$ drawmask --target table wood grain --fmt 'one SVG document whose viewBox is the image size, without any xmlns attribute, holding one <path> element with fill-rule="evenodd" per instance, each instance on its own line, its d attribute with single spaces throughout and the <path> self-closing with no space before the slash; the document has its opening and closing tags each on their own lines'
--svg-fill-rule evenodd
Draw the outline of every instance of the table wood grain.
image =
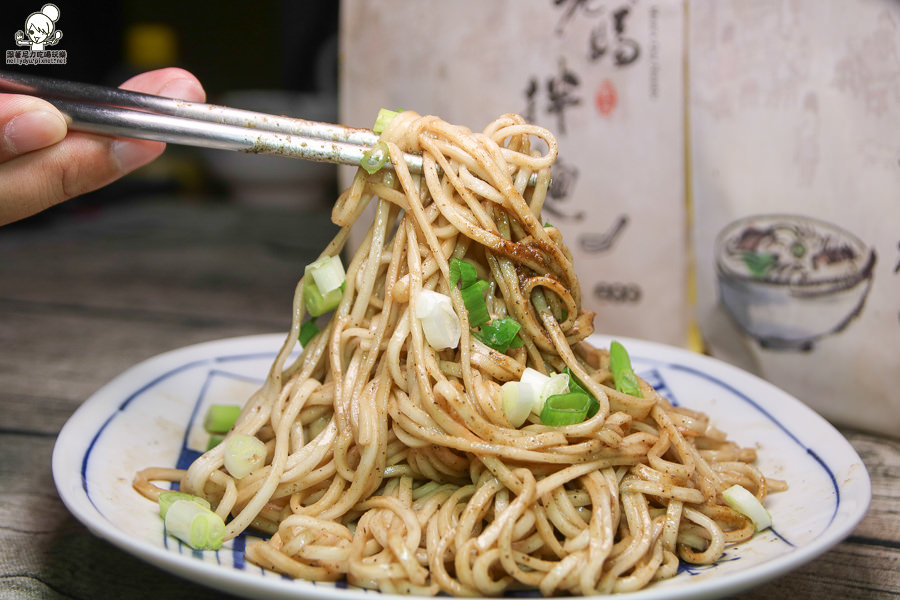
<svg viewBox="0 0 900 600">
<path fill-rule="evenodd" d="M 97 389 L 130 366 L 165 351 L 194 343 L 240 335 L 282 331 L 287 327 L 292 290 L 304 264 L 314 258 L 334 232 L 326 208 L 293 211 L 153 198 L 85 213 L 58 212 L 0 230 L 0 520 L 0 598 L 224 599 L 228 596 L 167 574 L 95 537 L 69 514 L 57 495 L 52 479 L 50 459 L 56 435 L 73 411 Z M 868 514 L 848 539 L 807 566 L 736 597 L 741 599 L 786 598 L 797 600 L 832 598 L 882 599 L 900 594 L 900 441 L 856 431 L 842 430 L 864 461 L 872 478 L 873 500 Z"/>
</svg>

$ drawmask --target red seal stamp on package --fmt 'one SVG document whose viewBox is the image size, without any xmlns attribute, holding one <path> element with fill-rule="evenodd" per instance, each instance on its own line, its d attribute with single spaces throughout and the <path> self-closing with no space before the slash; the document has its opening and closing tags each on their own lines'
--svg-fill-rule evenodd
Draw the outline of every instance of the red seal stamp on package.
<svg viewBox="0 0 900 600">
<path fill-rule="evenodd" d="M 618 104 L 618 93 L 613 83 L 608 79 L 604 79 L 599 85 L 594 97 L 594 102 L 597 112 L 601 115 L 607 117 L 614 111 Z"/>
</svg>

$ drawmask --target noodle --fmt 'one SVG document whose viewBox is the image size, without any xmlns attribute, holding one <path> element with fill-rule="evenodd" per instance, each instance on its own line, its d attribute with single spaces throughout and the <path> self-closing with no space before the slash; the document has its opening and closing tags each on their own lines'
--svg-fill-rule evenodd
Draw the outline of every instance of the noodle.
<svg viewBox="0 0 900 600">
<path fill-rule="evenodd" d="M 265 466 L 238 480 L 223 467 L 223 443 L 199 457 L 187 471 L 150 470 L 137 476 L 134 487 L 152 499 L 159 491 L 149 480 L 180 480 L 181 490 L 206 498 L 226 523 L 226 540 L 252 527 L 271 536 L 246 548 L 252 562 L 295 578 L 346 581 L 355 586 L 405 594 L 498 595 L 511 588 L 537 588 L 544 594 L 594 594 L 635 590 L 676 573 L 680 560 L 709 565 L 720 557 L 725 546 L 753 536 L 753 524 L 722 501 L 721 491 L 737 482 L 762 499 L 780 486 L 752 467 L 756 452 L 733 445 L 701 414 L 673 406 L 642 380 L 642 398 L 615 391 L 607 352 L 586 344 L 594 314 L 584 311 L 570 253 L 556 228 L 542 225 L 540 216 L 558 146 L 552 134 L 513 115 L 503 115 L 480 134 L 408 111 L 393 118 L 383 135 L 394 169 L 369 175 L 361 169 L 333 208 L 333 221 L 342 228 L 321 256 L 341 254 L 354 223 L 368 204 L 374 204 L 375 218 L 346 270 L 346 287 L 334 314 L 293 363 L 287 364 L 305 315 L 302 278 L 295 291 L 291 329 L 261 388 L 248 401 L 231 433 L 251 434 L 267 444 Z M 533 413 L 522 428 L 513 428 L 499 404 L 500 384 L 520 378 L 526 366 L 547 373 L 568 369 L 598 401 L 599 411 L 581 423 L 550 428 Z M 509 316 L 521 325 L 522 346 L 501 354 L 472 335 L 461 291 L 450 283 L 450 258 L 466 258 L 489 285 L 487 304 L 493 318 Z M 418 317 L 420 295 L 428 289 L 449 296 L 462 327 L 458 348 L 436 351 L 429 345 Z M 424 173 L 412 175 L 401 158 L 401 151 L 422 153 Z"/>
</svg>

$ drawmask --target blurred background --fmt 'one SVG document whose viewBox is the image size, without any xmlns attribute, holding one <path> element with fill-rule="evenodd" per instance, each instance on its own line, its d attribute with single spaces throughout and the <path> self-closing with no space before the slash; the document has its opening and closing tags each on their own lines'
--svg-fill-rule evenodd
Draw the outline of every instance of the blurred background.
<svg viewBox="0 0 900 600">
<path fill-rule="evenodd" d="M 56 26 L 64 35 L 57 47 L 67 51 L 66 65 L 3 65 L 5 69 L 77 81 L 116 86 L 137 73 L 168 66 L 181 66 L 199 75 L 211 103 L 334 122 L 337 117 L 338 2 L 307 0 L 263 0 L 256 2 L 202 2 L 164 1 L 82 2 L 59 0 L 60 18 Z M 308 204 L 335 193 L 335 170 L 329 166 L 172 146 L 160 160 L 121 181 L 35 217 L 35 221 L 57 217 L 56 213 L 83 212 L 100 206 L 109 199 L 132 200 L 148 194 L 165 193 L 182 194 L 191 201 L 246 201 L 285 207 L 297 206 L 297 182 L 314 186 L 316 193 L 308 195 Z M 13 33 L 22 27 L 27 16 L 41 8 L 42 2 L 14 0 L 4 3 L 0 20 L 4 48 L 15 49 Z"/>
</svg>

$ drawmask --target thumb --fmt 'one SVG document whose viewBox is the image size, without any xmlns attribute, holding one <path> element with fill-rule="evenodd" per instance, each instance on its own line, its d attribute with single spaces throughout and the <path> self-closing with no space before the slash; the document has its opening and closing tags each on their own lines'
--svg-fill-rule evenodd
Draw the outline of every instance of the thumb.
<svg viewBox="0 0 900 600">
<path fill-rule="evenodd" d="M 50 146 L 60 141 L 66 136 L 67 130 L 66 121 L 60 112 L 51 104 L 41 99 L 22 95 L 0 94 L 0 164 L 22 154 Z"/>
<path fill-rule="evenodd" d="M 29 117 L 22 126 L 22 131 L 41 132 L 37 141 L 24 142 L 25 135 L 17 137 L 14 126 L 11 141 L 3 141 L 3 149 L 9 159 L 0 162 L 0 225 L 28 216 L 75 196 L 101 187 L 157 157 L 166 146 L 160 142 L 107 137 L 79 132 L 70 132 L 60 141 L 47 143 L 61 133 L 40 120 L 50 121 L 50 117 Z M 204 95 L 202 87 L 193 75 L 180 69 L 164 69 L 141 74 L 124 83 L 123 88 L 161 95 L 179 96 L 189 100 L 202 101 Z M 27 148 L 30 144 L 38 148 L 22 153 L 22 148 Z"/>
</svg>

